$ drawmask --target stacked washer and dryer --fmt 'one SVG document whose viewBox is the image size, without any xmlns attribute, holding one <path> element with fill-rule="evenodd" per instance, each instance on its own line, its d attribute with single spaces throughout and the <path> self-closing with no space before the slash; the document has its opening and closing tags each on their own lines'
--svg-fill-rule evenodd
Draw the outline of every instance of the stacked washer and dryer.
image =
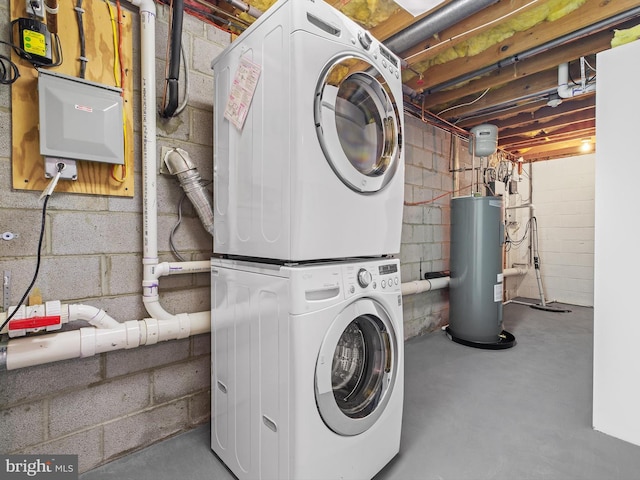
<svg viewBox="0 0 640 480">
<path fill-rule="evenodd" d="M 399 452 L 403 402 L 403 326 L 399 260 L 393 257 L 400 251 L 404 184 L 402 89 L 399 59 L 355 23 L 321 0 L 279 0 L 214 61 L 214 254 L 212 261 L 212 449 L 239 479 L 354 479 L 371 478 Z M 224 112 L 241 64 L 247 61 L 260 73 L 242 129 L 231 123 Z"/>
</svg>

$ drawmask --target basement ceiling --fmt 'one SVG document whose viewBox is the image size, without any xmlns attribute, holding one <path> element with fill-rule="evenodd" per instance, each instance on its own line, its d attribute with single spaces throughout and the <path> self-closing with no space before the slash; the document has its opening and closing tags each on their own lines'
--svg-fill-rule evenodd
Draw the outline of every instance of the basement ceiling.
<svg viewBox="0 0 640 480">
<path fill-rule="evenodd" d="M 640 38 L 640 1 L 629 0 L 447 0 L 416 18 L 392 0 L 326 0 L 332 5 L 360 24 L 407 62 L 402 81 L 406 87 L 405 108 L 409 113 L 452 128 L 468 130 L 478 124 L 491 123 L 499 128 L 499 147 L 512 155 L 533 161 L 578 155 L 585 152 L 580 148 L 588 140 L 595 145 L 595 97 L 597 90 L 570 98 L 558 98 L 558 65 L 569 63 L 569 80 L 585 86 L 596 82 L 596 53 L 611 48 L 613 43 L 622 43 Z M 239 32 L 252 22 L 253 18 L 233 8 L 224 0 L 186 0 L 187 11 L 194 8 L 228 29 Z M 249 5 L 264 11 L 276 0 L 248 0 Z"/>
</svg>

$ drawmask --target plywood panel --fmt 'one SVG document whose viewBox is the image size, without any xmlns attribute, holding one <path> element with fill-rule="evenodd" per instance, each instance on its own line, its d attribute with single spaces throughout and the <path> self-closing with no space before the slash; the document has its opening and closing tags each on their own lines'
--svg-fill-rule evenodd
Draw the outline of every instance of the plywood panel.
<svg viewBox="0 0 640 480">
<path fill-rule="evenodd" d="M 21 77 L 12 85 L 12 172 L 13 188 L 42 191 L 50 181 L 44 176 L 44 162 L 39 150 L 37 71 L 28 63 L 12 52 L 12 58 L 19 67 Z M 78 161 L 78 181 L 60 181 L 55 191 L 91 194 L 126 196 L 134 196 L 133 172 L 134 168 L 133 113 L 132 16 L 130 12 L 122 9 L 122 62 L 126 72 L 124 86 L 124 108 L 126 119 L 126 134 L 125 157 L 127 173 L 123 183 L 112 178 L 111 165 L 92 162 Z M 86 57 L 90 60 L 87 64 L 85 79 L 116 87 L 114 72 L 114 42 L 108 6 L 103 0 L 91 0 L 83 2 L 84 13 L 83 18 L 86 41 Z M 74 8 L 76 0 L 59 0 L 58 29 L 63 51 L 64 60 L 61 66 L 48 70 L 78 77 L 80 70 L 80 44 L 78 26 Z M 11 0 L 11 19 L 25 16 L 25 0 Z M 118 166 L 115 176 L 122 178 L 121 170 Z M 116 7 L 112 5 L 114 16 L 117 16 Z"/>
</svg>

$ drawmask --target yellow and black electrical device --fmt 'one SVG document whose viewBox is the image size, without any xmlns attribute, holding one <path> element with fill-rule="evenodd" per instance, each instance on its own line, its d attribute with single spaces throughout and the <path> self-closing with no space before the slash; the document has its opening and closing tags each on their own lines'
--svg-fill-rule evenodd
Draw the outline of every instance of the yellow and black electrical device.
<svg viewBox="0 0 640 480">
<path fill-rule="evenodd" d="M 44 23 L 32 18 L 18 18 L 12 22 L 13 30 L 12 29 L 13 39 L 12 43 L 20 48 L 15 50 L 17 54 L 31 63 L 38 66 L 48 66 L 53 65 L 51 39 L 51 34 Z"/>
</svg>

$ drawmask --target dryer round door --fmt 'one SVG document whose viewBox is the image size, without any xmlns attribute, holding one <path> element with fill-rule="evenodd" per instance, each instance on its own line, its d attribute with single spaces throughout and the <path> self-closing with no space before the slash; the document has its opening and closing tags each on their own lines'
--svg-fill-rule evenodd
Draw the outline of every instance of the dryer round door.
<svg viewBox="0 0 640 480">
<path fill-rule="evenodd" d="M 343 56 L 333 60 L 323 71 L 316 91 L 315 108 L 315 121 L 318 138 L 326 159 L 340 179 L 350 188 L 360 193 L 374 193 L 385 187 L 392 179 L 398 166 L 401 146 L 401 128 L 400 113 L 395 102 L 378 79 L 383 77 L 370 63 L 367 71 L 352 71 L 354 64 L 366 62 L 366 59 L 352 56 Z"/>
<path fill-rule="evenodd" d="M 347 436 L 357 435 L 369 429 L 382 414 L 392 393 L 398 372 L 398 339 L 389 316 L 380 304 L 371 299 L 365 298 L 356 301 L 343 310 L 334 321 L 325 336 L 317 359 L 315 380 L 316 400 L 320 415 L 327 426 L 336 433 Z"/>
</svg>

